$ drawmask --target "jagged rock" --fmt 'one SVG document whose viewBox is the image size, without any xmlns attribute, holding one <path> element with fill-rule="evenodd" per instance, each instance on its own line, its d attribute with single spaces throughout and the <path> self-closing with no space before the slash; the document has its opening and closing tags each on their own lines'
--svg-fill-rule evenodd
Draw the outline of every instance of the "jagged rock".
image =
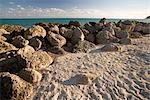
<svg viewBox="0 0 150 100">
<path fill-rule="evenodd" d="M 20 78 L 20 77 L 13 74 L 10 74 L 7 72 L 3 73 L 1 73 L 0 76 L 0 81 L 1 83 L 0 90 L 2 90 L 1 93 L 1 99 L 4 100 L 28 100 L 31 95 L 33 92 L 33 86 L 27 82 Z"/>
<path fill-rule="evenodd" d="M 73 49 L 73 53 L 83 52 L 86 53 L 91 49 L 96 47 L 96 45 L 92 43 L 85 40 L 83 41 L 81 41 L 74 45 Z"/>
<path fill-rule="evenodd" d="M 27 66 L 29 68 L 31 68 L 36 70 L 40 70 L 49 66 L 53 61 L 53 59 L 47 52 L 39 50 L 39 51 L 34 52 L 32 56 L 31 58 L 30 56 Z"/>
<path fill-rule="evenodd" d="M 131 39 L 129 38 L 122 38 L 121 40 L 120 38 L 120 42 L 119 40 L 120 44 L 125 44 L 126 45 L 131 44 Z"/>
<path fill-rule="evenodd" d="M 113 27 L 115 34 L 118 34 L 121 30 L 121 28 L 119 27 Z"/>
<path fill-rule="evenodd" d="M 31 38 L 29 41 L 29 45 L 33 47 L 36 51 L 40 49 L 42 45 L 42 42 L 40 41 L 41 40 L 35 37 Z"/>
<path fill-rule="evenodd" d="M 136 32 L 141 32 L 143 34 L 150 34 L 150 24 L 148 23 L 137 23 L 134 30 Z"/>
<path fill-rule="evenodd" d="M 121 47 L 119 45 L 111 43 L 112 44 L 107 44 L 101 48 L 101 51 L 107 52 L 120 51 L 121 51 Z"/>
<path fill-rule="evenodd" d="M 25 30 L 27 29 L 21 26 L 13 25 L 0 25 L 0 29 L 4 29 L 8 32 L 12 33 L 13 32 L 22 32 L 20 31 Z"/>
<path fill-rule="evenodd" d="M 42 27 L 38 25 L 37 26 L 33 26 L 29 28 L 25 31 L 24 36 L 26 39 L 30 39 L 34 37 L 43 37 L 43 39 L 46 35 L 46 30 Z"/>
<path fill-rule="evenodd" d="M 105 18 L 103 18 L 98 22 L 101 23 L 104 25 L 108 24 L 107 23 L 107 19 Z"/>
<path fill-rule="evenodd" d="M 85 40 L 89 41 L 90 42 L 95 43 L 95 38 L 96 40 L 95 34 L 91 34 L 93 33 L 89 34 L 86 36 L 85 35 Z"/>
<path fill-rule="evenodd" d="M 84 26 L 86 30 L 87 30 L 91 33 L 95 33 L 97 31 L 95 26 L 91 26 L 91 25 L 86 23 Z"/>
<path fill-rule="evenodd" d="M 12 43 L 15 47 L 20 48 L 24 47 L 29 44 L 29 41 L 25 39 L 21 36 L 17 36 L 12 39 Z"/>
<path fill-rule="evenodd" d="M 134 23 L 128 20 L 126 21 L 125 21 L 121 23 L 120 24 L 120 28 L 125 31 L 130 32 L 134 31 L 135 25 Z"/>
<path fill-rule="evenodd" d="M 72 29 L 68 29 L 64 27 L 61 27 L 60 30 L 60 34 L 64 37 L 70 39 L 71 39 L 73 34 L 73 30 Z"/>
<path fill-rule="evenodd" d="M 69 24 L 69 26 L 74 26 L 78 27 L 81 26 L 80 22 L 78 21 L 70 21 Z"/>
<path fill-rule="evenodd" d="M 8 32 L 4 29 L 0 29 L 0 36 L 4 35 L 5 34 L 11 34 Z"/>
<path fill-rule="evenodd" d="M 115 32 L 113 28 L 111 27 L 104 27 L 102 31 L 108 31 L 113 35 L 115 35 Z"/>
<path fill-rule="evenodd" d="M 96 22 L 89 22 L 90 25 L 95 26 L 96 24 Z"/>
<path fill-rule="evenodd" d="M 96 23 L 95 25 L 95 29 L 98 31 L 103 30 L 101 29 L 105 26 L 101 23 Z"/>
<path fill-rule="evenodd" d="M 54 27 L 50 27 L 50 31 L 55 33 L 58 34 L 59 34 L 59 29 L 57 25 L 52 26 Z"/>
<path fill-rule="evenodd" d="M 21 70 L 18 74 L 18 76 L 19 76 L 26 81 L 32 84 L 37 83 L 39 83 L 40 82 L 42 78 L 42 74 L 35 70 L 30 68 L 25 68 Z"/>
<path fill-rule="evenodd" d="M 130 32 L 130 38 L 141 38 L 142 36 L 142 34 L 138 32 Z"/>
<path fill-rule="evenodd" d="M 117 33 L 116 32 L 116 37 L 121 39 L 124 38 L 128 38 L 129 37 L 129 33 L 126 31 L 121 31 Z"/>
<path fill-rule="evenodd" d="M 17 50 L 17 48 L 11 44 L 3 41 L 1 39 L 0 41 L 0 53 L 8 52 L 9 51 L 13 50 Z"/>
<path fill-rule="evenodd" d="M 113 37 L 112 34 L 108 31 L 104 30 L 106 31 L 100 31 L 96 36 L 96 42 L 99 44 L 104 44 L 109 43 L 114 41 L 111 41 L 115 39 L 114 35 Z"/>
<path fill-rule="evenodd" d="M 73 31 L 73 35 L 71 39 L 71 43 L 75 44 L 79 42 L 79 41 L 83 41 L 85 37 L 83 32 L 82 31 L 79 27 L 75 28 Z"/>
<path fill-rule="evenodd" d="M 8 39 L 5 37 L 0 35 L 0 40 L 2 41 L 6 41 Z"/>
<path fill-rule="evenodd" d="M 54 32 L 49 32 L 46 37 L 49 42 L 52 46 L 57 46 L 61 47 L 66 44 L 66 39 L 62 36 L 58 34 L 52 33 Z"/>
</svg>

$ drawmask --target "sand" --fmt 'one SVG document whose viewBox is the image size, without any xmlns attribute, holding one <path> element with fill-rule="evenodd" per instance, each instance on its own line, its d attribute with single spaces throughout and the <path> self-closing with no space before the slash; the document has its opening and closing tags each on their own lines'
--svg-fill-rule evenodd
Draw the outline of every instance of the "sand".
<svg viewBox="0 0 150 100">
<path fill-rule="evenodd" d="M 150 99 L 150 34 L 142 38 L 136 39 L 132 39 L 132 45 L 122 45 L 123 49 L 121 52 L 101 52 L 99 49 L 103 46 L 101 45 L 87 53 L 79 53 L 75 54 L 69 53 L 63 56 L 58 57 L 54 62 L 54 63 L 45 69 L 42 70 L 43 77 L 42 82 L 34 87 L 34 93 L 30 99 L 37 100 L 146 100 Z M 78 84 L 70 78 L 78 74 L 82 74 L 86 75 L 89 79 L 89 84 L 85 85 Z"/>
</svg>

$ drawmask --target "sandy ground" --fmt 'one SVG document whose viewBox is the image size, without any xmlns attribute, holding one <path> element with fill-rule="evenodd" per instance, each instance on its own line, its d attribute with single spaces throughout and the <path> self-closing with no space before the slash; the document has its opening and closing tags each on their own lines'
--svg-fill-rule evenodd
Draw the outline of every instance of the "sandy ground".
<svg viewBox="0 0 150 100">
<path fill-rule="evenodd" d="M 67 54 L 56 59 L 54 63 L 50 66 L 42 71 L 43 75 L 43 81 L 36 86 L 35 85 L 34 93 L 31 98 L 31 99 L 36 100 L 146 100 L 150 99 L 150 35 L 148 35 L 144 37 L 139 39 L 133 39 L 132 41 L 132 45 L 126 45 L 122 46 L 124 51 L 120 52 L 103 52 L 99 51 L 100 46 L 97 47 L 97 51 L 96 49 L 91 51 L 91 53 L 83 53 L 71 54 Z M 70 79 L 72 77 L 76 75 L 77 74 L 83 74 L 88 76 L 90 81 L 87 85 L 82 85 L 78 84 L 77 85 L 75 81 Z M 66 79 L 68 83 L 64 83 L 66 82 Z"/>
</svg>

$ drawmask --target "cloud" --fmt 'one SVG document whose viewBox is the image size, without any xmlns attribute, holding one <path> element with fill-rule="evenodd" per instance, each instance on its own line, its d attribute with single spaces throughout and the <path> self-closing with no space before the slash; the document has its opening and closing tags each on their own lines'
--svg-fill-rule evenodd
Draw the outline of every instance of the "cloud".
<svg viewBox="0 0 150 100">
<path fill-rule="evenodd" d="M 14 5 L 12 4 L 16 4 L 13 2 L 9 2 L 9 4 Z"/>
<path fill-rule="evenodd" d="M 35 18 L 39 18 L 43 17 L 48 18 L 79 18 L 100 18 L 104 17 L 109 18 L 146 18 L 144 17 L 149 15 L 150 11 L 145 11 L 145 12 L 139 9 L 138 8 L 136 13 L 134 9 L 133 10 L 131 9 L 130 11 L 126 10 L 114 9 L 83 9 L 76 7 L 75 7 L 68 9 L 52 8 L 46 8 L 34 7 L 30 6 L 24 7 L 20 5 L 15 5 L 17 6 L 10 8 L 5 9 L 7 10 L 3 10 L 1 15 L 0 16 L 1 17 L 9 17 L 18 18 L 16 17 L 25 18 L 31 17 Z"/>
</svg>

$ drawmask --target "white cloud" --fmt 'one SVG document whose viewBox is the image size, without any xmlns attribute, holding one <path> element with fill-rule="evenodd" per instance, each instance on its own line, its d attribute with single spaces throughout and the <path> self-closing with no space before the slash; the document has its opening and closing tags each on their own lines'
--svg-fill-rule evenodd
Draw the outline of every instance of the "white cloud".
<svg viewBox="0 0 150 100">
<path fill-rule="evenodd" d="M 9 2 L 9 4 L 14 5 L 12 4 L 16 4 L 13 2 Z"/>
<path fill-rule="evenodd" d="M 23 7 L 20 5 L 16 5 L 16 7 L 12 8 L 7 8 L 6 10 L 2 11 L 2 15 L 1 13 L 0 17 L 14 17 L 14 18 L 18 17 L 22 18 L 29 17 L 34 17 L 39 18 L 37 17 L 59 18 L 70 18 L 68 17 L 75 18 L 93 18 L 99 18 L 103 17 L 110 18 L 145 18 L 145 16 L 148 16 L 150 12 L 149 10 L 145 11 L 145 12 L 139 9 L 137 9 L 137 11 L 131 9 L 130 11 L 126 10 L 114 9 L 81 9 L 77 7 L 75 7 L 68 9 L 52 8 L 42 8 L 29 6 L 27 7 Z"/>
</svg>

